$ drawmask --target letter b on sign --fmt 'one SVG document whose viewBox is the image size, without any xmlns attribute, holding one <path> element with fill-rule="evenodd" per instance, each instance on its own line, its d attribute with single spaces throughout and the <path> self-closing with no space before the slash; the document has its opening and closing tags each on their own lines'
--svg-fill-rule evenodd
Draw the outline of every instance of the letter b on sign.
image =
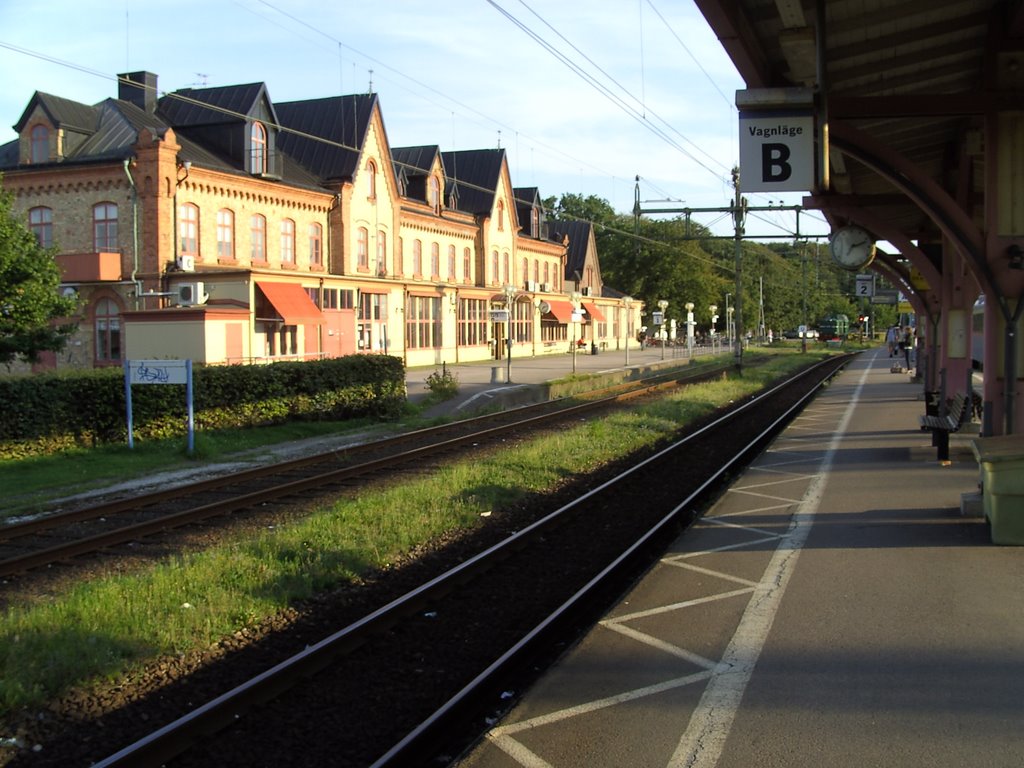
<svg viewBox="0 0 1024 768">
<path fill-rule="evenodd" d="M 762 182 L 767 183 L 781 183 L 787 181 L 792 175 L 792 167 L 789 162 L 791 152 L 788 145 L 779 143 L 766 143 L 761 146 L 762 156 L 761 168 L 762 172 Z"/>
</svg>

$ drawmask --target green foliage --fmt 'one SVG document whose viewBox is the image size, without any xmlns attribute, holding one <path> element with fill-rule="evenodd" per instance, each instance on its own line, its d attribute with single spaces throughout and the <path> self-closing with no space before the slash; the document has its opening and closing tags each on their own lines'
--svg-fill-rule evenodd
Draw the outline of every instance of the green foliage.
<svg viewBox="0 0 1024 768">
<path fill-rule="evenodd" d="M 304 362 L 284 362 L 260 366 L 222 366 L 196 367 L 192 375 L 195 424 L 197 431 L 276 424 L 294 420 L 334 421 L 362 417 L 391 420 L 400 416 L 406 399 L 403 362 L 398 358 L 379 355 L 354 355 L 341 358 Z M 57 451 L 74 446 L 124 442 L 127 434 L 123 370 L 116 368 L 26 376 L 0 380 L 0 458 L 13 458 Z M 132 388 L 133 433 L 140 439 L 161 439 L 187 433 L 187 412 L 183 385 L 147 385 Z"/>
<path fill-rule="evenodd" d="M 59 295 L 60 272 L 52 252 L 41 248 L 32 232 L 12 212 L 12 196 L 0 189 L 0 363 L 9 363 L 18 358 L 28 361 L 37 361 L 40 352 L 61 350 L 76 326 L 72 323 L 57 324 L 58 319 L 72 315 L 77 310 L 77 302 Z"/>
<path fill-rule="evenodd" d="M 458 379 L 456 375 L 446 367 L 443 367 L 442 372 L 434 371 L 426 378 L 425 383 L 431 394 L 431 399 L 440 402 L 447 400 L 455 396 L 458 391 Z"/>
</svg>

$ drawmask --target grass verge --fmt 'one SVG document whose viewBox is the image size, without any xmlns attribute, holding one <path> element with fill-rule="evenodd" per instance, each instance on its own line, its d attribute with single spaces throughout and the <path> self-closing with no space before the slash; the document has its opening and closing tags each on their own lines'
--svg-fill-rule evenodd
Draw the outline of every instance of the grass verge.
<svg viewBox="0 0 1024 768">
<path fill-rule="evenodd" d="M 141 664 L 163 654 L 180 654 L 207 647 L 222 637 L 327 588 L 345 583 L 395 560 L 417 544 L 453 530 L 481 524 L 484 514 L 526 495 L 552 488 L 566 477 L 597 468 L 604 463 L 659 441 L 690 421 L 762 388 L 768 381 L 807 363 L 811 356 L 783 356 L 744 374 L 689 387 L 649 406 L 583 422 L 558 434 L 506 451 L 497 450 L 448 467 L 416 481 L 371 492 L 317 509 L 303 522 L 224 543 L 214 549 L 173 558 L 137 575 L 93 579 L 43 603 L 10 607 L 0 619 L 0 715 L 17 707 L 38 705 L 77 684 L 121 674 L 134 664 Z"/>
</svg>

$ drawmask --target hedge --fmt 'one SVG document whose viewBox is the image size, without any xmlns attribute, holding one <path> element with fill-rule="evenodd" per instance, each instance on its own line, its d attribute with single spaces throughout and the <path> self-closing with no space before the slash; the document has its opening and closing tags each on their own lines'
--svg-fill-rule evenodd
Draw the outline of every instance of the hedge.
<svg viewBox="0 0 1024 768">
<path fill-rule="evenodd" d="M 196 366 L 193 370 L 193 403 L 196 431 L 275 424 L 295 420 L 340 420 L 363 417 L 385 420 L 398 418 L 406 401 L 404 366 L 400 358 L 380 355 L 353 355 L 324 360 L 239 366 Z M 71 447 L 126 442 L 127 434 L 124 376 L 121 367 L 0 379 L 0 460 L 62 450 Z M 133 433 L 138 439 L 171 437 L 186 434 L 187 412 L 183 385 L 133 385 Z"/>
</svg>

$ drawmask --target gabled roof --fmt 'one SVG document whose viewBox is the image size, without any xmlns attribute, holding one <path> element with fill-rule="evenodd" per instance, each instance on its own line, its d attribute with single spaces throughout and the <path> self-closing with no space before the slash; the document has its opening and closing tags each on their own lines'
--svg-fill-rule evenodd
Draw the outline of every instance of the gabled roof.
<svg viewBox="0 0 1024 768">
<path fill-rule="evenodd" d="M 178 128 L 245 122 L 245 116 L 252 116 L 264 101 L 270 107 L 272 122 L 276 122 L 273 105 L 269 98 L 265 84 L 257 82 L 248 84 L 199 89 L 185 88 L 166 95 L 159 100 L 158 111 L 170 124 Z"/>
<path fill-rule="evenodd" d="M 98 117 L 96 108 L 85 104 L 42 92 L 36 91 L 30 101 L 19 120 L 13 127 L 16 132 L 20 133 L 37 106 L 41 107 L 55 127 L 69 129 L 88 134 L 95 130 Z"/>
<path fill-rule="evenodd" d="M 587 253 L 593 226 L 591 222 L 585 221 L 557 221 L 551 223 L 552 238 L 560 242 L 566 235 L 569 239 L 565 267 L 565 279 L 573 281 L 578 280 L 576 273 L 583 275 Z"/>
<path fill-rule="evenodd" d="M 403 170 L 406 176 L 425 175 L 429 173 L 440 152 L 438 145 L 424 145 L 422 146 L 391 148 L 392 159 L 397 173 Z"/>
<path fill-rule="evenodd" d="M 310 172 L 325 181 L 351 178 L 354 174 L 377 102 L 377 94 L 357 94 L 302 101 L 278 103 L 276 110 L 282 130 L 277 140 L 277 149 L 289 155 Z"/>
<path fill-rule="evenodd" d="M 133 145 L 138 141 L 138 132 L 145 128 L 158 135 L 166 131 L 166 125 L 153 115 L 148 113 L 131 103 L 114 99 L 108 99 L 97 105 L 98 122 L 96 131 L 65 159 L 75 158 L 95 160 L 127 157 L 133 153 Z"/>
<path fill-rule="evenodd" d="M 453 187 L 458 201 L 458 210 L 473 214 L 488 214 L 492 211 L 505 156 L 503 149 L 485 149 L 448 152 L 441 153 L 449 188 L 446 192 L 446 198 L 450 199 Z"/>
</svg>

